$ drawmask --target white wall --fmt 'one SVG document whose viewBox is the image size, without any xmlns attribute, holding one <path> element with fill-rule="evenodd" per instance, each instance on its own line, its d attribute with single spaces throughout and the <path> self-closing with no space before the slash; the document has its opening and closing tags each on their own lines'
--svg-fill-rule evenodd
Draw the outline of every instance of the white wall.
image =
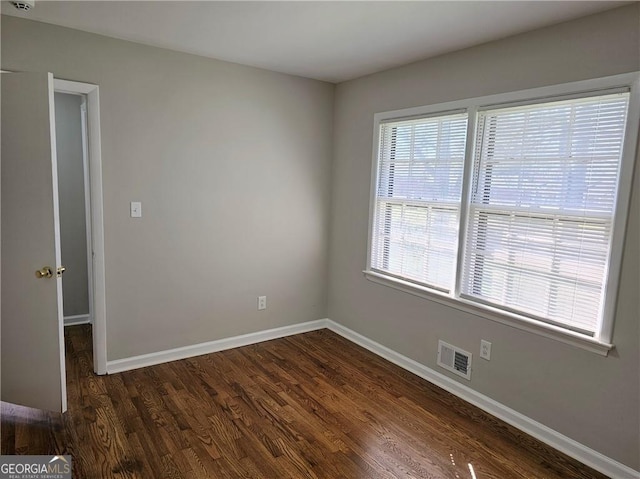
<svg viewBox="0 0 640 479">
<path fill-rule="evenodd" d="M 636 469 L 640 469 L 640 407 L 639 302 L 639 240 L 640 199 L 637 167 L 614 336 L 616 348 L 607 358 L 577 348 L 478 317 L 368 281 L 361 274 L 366 265 L 370 177 L 372 161 L 373 117 L 375 113 L 640 70 L 640 5 L 630 6 L 442 56 L 341 84 L 336 89 L 334 128 L 334 157 L 329 279 L 329 318 L 449 376 L 502 403 L 608 456 Z M 472 381 L 468 382 L 437 367 L 436 360 L 438 338 L 478 354 L 481 338 L 493 342 L 491 362 L 475 360 Z"/>
<path fill-rule="evenodd" d="M 326 296 L 333 95 L 334 85 L 128 42 L 42 23 L 2 16 L 2 68 L 20 71 L 52 71 L 57 78 L 100 84 L 105 244 L 108 360 L 123 358 L 326 317 Z M 135 219 L 129 217 L 129 201 L 142 201 L 143 218 Z M 257 295 L 268 295 L 268 310 L 257 311 Z"/>
<path fill-rule="evenodd" d="M 89 314 L 86 224 L 81 109 L 82 98 L 77 95 L 55 93 L 56 135 L 58 174 L 61 246 L 62 262 L 66 269 L 63 278 L 63 304 L 65 317 Z"/>
</svg>

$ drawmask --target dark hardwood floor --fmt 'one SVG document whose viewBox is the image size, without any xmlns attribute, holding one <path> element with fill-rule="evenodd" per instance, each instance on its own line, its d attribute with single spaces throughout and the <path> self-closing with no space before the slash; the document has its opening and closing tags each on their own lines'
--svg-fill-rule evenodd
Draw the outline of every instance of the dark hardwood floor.
<svg viewBox="0 0 640 479">
<path fill-rule="evenodd" d="M 72 454 L 75 478 L 325 478 L 416 478 L 489 479 L 532 478 L 540 479 L 599 478 L 605 477 L 436 387 L 327 330 L 313 332 L 189 359 L 107 376 L 93 375 L 89 325 L 66 328 L 67 368 L 69 411 L 61 416 L 2 403 L 1 449 L 3 454 Z"/>
</svg>

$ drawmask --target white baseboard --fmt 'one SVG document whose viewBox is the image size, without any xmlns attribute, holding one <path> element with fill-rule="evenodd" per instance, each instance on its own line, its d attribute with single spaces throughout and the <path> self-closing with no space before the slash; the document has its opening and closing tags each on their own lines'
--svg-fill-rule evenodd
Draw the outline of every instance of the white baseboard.
<svg viewBox="0 0 640 479">
<path fill-rule="evenodd" d="M 167 350 L 117 360 L 107 361 L 107 373 L 111 374 L 139 368 L 211 353 L 234 348 L 311 331 L 327 328 L 327 319 L 321 319 L 272 329 L 213 341 Z"/>
<path fill-rule="evenodd" d="M 327 318 L 326 322 L 327 328 L 354 343 L 438 386 L 541 441 L 573 458 L 614 479 L 640 479 L 640 473 L 554 430 L 448 377 L 378 343 Z"/>
<path fill-rule="evenodd" d="M 584 445 L 452 379 L 329 319 L 322 319 L 307 322 L 179 348 L 127 358 L 107 362 L 107 372 L 111 374 L 234 348 L 311 331 L 327 328 L 354 343 L 438 386 L 552 447 L 614 479 L 640 479 L 640 473 Z"/>
<path fill-rule="evenodd" d="M 91 322 L 89 314 L 80 314 L 82 315 L 64 316 L 64 326 L 70 326 L 84 324 L 90 324 Z"/>
</svg>

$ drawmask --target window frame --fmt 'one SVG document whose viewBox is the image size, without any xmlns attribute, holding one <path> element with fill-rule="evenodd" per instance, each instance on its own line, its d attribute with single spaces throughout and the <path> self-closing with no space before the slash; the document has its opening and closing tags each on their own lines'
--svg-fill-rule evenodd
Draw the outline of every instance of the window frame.
<svg viewBox="0 0 640 479">
<path fill-rule="evenodd" d="M 612 340 L 625 237 L 628 218 L 640 123 L 640 71 L 623 74 L 544 87 L 497 94 L 399 110 L 376 113 L 374 119 L 366 268 L 363 272 L 368 280 L 478 316 L 569 344 L 606 356 L 613 347 Z M 475 137 L 478 126 L 478 112 L 489 109 L 539 103 L 561 99 L 568 99 L 622 91 L 629 91 L 629 102 L 615 207 L 612 219 L 612 232 L 608 271 L 605 284 L 603 313 L 599 330 L 592 336 L 496 307 L 461 295 L 461 285 L 469 222 L 470 201 L 475 157 Z M 444 114 L 463 109 L 468 115 L 460 209 L 457 251 L 454 285 L 449 293 L 427 287 L 389 275 L 372 270 L 372 251 L 379 168 L 380 125 L 386 122 Z"/>
</svg>

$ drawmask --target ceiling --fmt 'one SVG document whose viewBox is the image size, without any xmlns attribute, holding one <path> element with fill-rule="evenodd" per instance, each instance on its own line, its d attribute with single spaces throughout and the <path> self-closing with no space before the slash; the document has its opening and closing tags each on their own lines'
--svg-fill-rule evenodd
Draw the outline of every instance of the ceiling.
<svg viewBox="0 0 640 479">
<path fill-rule="evenodd" d="M 20 12 L 6 2 L 2 1 L 2 13 L 64 26 L 137 42 L 336 83 L 489 41 L 624 5 L 631 2 L 611 1 L 335 1 L 326 2 L 306 1 L 293 2 L 249 1 L 206 2 L 174 1 L 36 1 L 35 7 L 27 13 Z"/>
</svg>

